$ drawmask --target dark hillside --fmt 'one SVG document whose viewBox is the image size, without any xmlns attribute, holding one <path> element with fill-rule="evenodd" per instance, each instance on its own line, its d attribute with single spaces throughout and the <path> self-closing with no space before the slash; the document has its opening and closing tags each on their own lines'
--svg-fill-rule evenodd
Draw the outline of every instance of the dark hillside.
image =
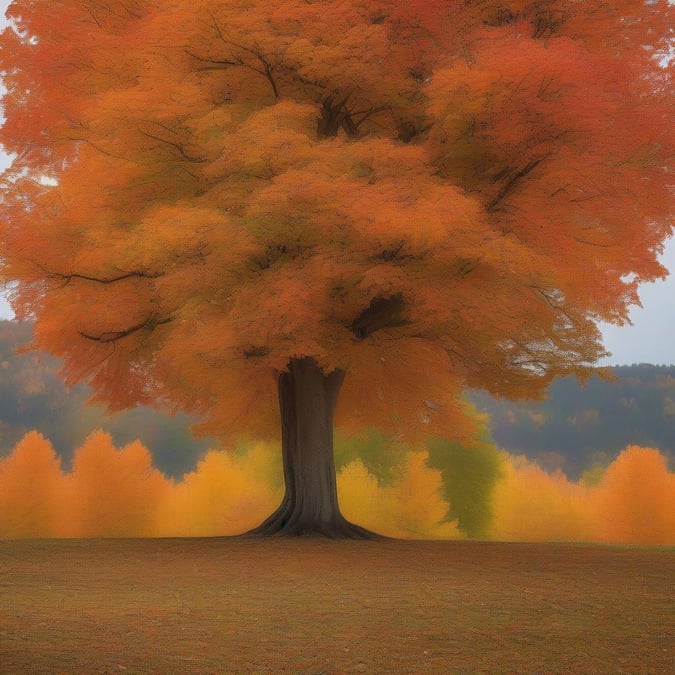
<svg viewBox="0 0 675 675">
<path fill-rule="evenodd" d="M 514 402 L 494 399 L 480 392 L 470 394 L 472 402 L 491 417 L 490 426 L 495 443 L 513 453 L 535 458 L 546 468 L 562 468 L 570 477 L 577 478 L 580 473 L 596 464 L 606 465 L 625 447 L 632 444 L 657 448 L 672 459 L 675 452 L 675 366 L 659 366 L 640 364 L 611 368 L 615 380 L 608 381 L 597 376 L 591 378 L 585 385 L 572 378 L 561 378 L 551 385 L 549 398 L 541 402 Z"/>
</svg>

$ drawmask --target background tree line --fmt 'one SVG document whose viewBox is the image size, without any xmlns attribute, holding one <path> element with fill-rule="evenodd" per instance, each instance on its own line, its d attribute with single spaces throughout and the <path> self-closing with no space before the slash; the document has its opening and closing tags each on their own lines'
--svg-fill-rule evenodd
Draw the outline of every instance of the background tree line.
<svg viewBox="0 0 675 675">
<path fill-rule="evenodd" d="M 32 327 L 30 322 L 0 321 L 0 459 L 8 457 L 29 431 L 35 430 L 48 439 L 66 470 L 71 469 L 74 451 L 85 443 L 93 431 L 100 430 L 109 434 L 113 443 L 119 447 L 139 441 L 151 451 L 153 465 L 169 478 L 179 479 L 195 468 L 211 449 L 236 446 L 235 456 L 243 462 L 253 446 L 250 442 L 225 438 L 195 438 L 189 428 L 196 420 L 184 414 L 175 415 L 141 406 L 122 412 L 109 414 L 102 405 L 87 404 L 90 389 L 82 384 L 67 389 L 59 377 L 60 360 L 44 352 L 32 351 L 21 354 L 18 349 L 30 342 Z M 441 476 L 440 496 L 448 501 L 453 497 L 446 521 L 456 520 L 461 530 L 470 536 L 483 536 L 491 519 L 491 495 L 501 472 L 501 460 L 497 449 L 491 441 L 485 421 L 467 404 L 467 414 L 475 417 L 481 432 L 469 448 L 459 443 L 439 438 L 430 438 L 426 445 L 426 465 Z M 357 435 L 346 436 L 338 433 L 335 445 L 335 464 L 338 472 L 357 460 L 383 488 L 391 488 L 408 470 L 410 447 L 400 440 L 372 429 Z M 281 467 L 277 467 L 272 476 L 266 476 L 274 483 L 282 480 Z"/>
<path fill-rule="evenodd" d="M 189 430 L 192 420 L 182 413 L 174 416 L 145 407 L 139 407 L 109 416 L 102 405 L 86 405 L 91 391 L 84 384 L 66 388 L 59 376 L 60 360 L 44 352 L 31 351 L 20 354 L 16 351 L 31 341 L 32 323 L 0 320 L 0 457 L 8 455 L 28 431 L 37 430 L 49 439 L 66 467 L 70 466 L 73 450 L 81 445 L 93 429 L 101 429 L 109 433 L 117 445 L 125 445 L 137 439 L 152 450 L 155 464 L 168 476 L 177 477 L 192 469 L 210 445 L 214 445 L 213 439 L 196 439 Z"/>
<path fill-rule="evenodd" d="M 524 454 L 549 470 L 560 468 L 571 478 L 578 479 L 584 471 L 607 466 L 628 444 L 659 448 L 673 465 L 675 454 L 675 367 L 640 364 L 610 368 L 614 378 L 609 380 L 594 375 L 584 385 L 573 378 L 558 378 L 550 387 L 548 399 L 538 402 L 516 402 L 496 399 L 482 392 L 469 392 L 468 399 L 480 411 L 490 415 L 484 437 L 469 459 L 461 446 L 439 441 L 428 445 L 431 464 L 444 471 L 445 482 L 467 483 L 466 471 L 489 477 L 495 472 L 491 442 L 513 454 Z M 90 391 L 82 384 L 67 390 L 58 376 L 60 360 L 42 352 L 17 353 L 17 349 L 30 341 L 31 323 L 0 320 L 0 456 L 7 455 L 29 430 L 38 430 L 49 439 L 67 467 L 72 453 L 94 429 L 106 430 L 118 446 L 138 439 L 153 452 L 154 465 L 169 477 L 179 477 L 192 470 L 209 448 L 221 445 L 215 438 L 194 438 L 189 429 L 193 419 L 183 414 L 173 416 L 147 407 L 138 407 L 127 412 L 107 414 L 102 406 L 85 404 Z M 383 483 L 390 482 L 408 447 L 374 431 L 360 438 L 339 438 L 336 447 L 336 463 L 341 466 L 358 457 Z"/>
<path fill-rule="evenodd" d="M 549 470 L 560 468 L 571 478 L 576 479 L 585 471 L 607 466 L 623 448 L 631 444 L 659 448 L 668 459 L 672 470 L 675 454 L 675 366 L 638 364 L 610 368 L 611 380 L 595 375 L 584 384 L 571 377 L 561 378 L 554 381 L 545 400 L 534 402 L 517 402 L 494 398 L 481 392 L 471 392 L 469 398 L 478 408 L 490 416 L 490 429 L 494 443 L 514 454 L 523 454 L 538 461 L 541 466 Z"/>
</svg>

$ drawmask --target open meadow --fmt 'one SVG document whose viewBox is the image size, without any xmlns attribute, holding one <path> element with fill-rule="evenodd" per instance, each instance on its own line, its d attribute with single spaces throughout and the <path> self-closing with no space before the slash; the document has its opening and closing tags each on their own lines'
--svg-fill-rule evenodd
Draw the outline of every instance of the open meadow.
<svg viewBox="0 0 675 675">
<path fill-rule="evenodd" d="M 675 668 L 675 626 L 672 614 L 675 549 L 567 544 L 510 544 L 489 542 L 353 541 L 294 539 L 192 539 L 17 540 L 0 542 L 0 673 L 462 673 L 479 672 L 672 673 Z"/>
</svg>

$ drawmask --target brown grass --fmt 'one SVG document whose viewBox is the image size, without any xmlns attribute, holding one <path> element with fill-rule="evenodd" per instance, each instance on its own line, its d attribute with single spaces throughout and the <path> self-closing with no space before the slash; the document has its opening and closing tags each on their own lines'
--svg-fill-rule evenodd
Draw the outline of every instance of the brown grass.
<svg viewBox="0 0 675 675">
<path fill-rule="evenodd" d="M 308 540 L 186 539 L 134 540 L 33 540 L 0 542 L 0 673 L 352 673 L 468 673 L 472 672 L 675 673 L 673 606 L 675 550 L 581 545 L 395 541 L 351 542 Z"/>
</svg>

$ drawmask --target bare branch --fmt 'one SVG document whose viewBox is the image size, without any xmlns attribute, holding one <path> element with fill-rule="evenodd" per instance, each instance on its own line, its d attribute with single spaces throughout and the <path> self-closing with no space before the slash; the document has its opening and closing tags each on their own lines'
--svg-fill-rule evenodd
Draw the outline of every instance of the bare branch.
<svg viewBox="0 0 675 675">
<path fill-rule="evenodd" d="M 405 305 L 402 294 L 399 293 L 387 298 L 380 297 L 372 300 L 368 308 L 362 311 L 359 315 L 349 326 L 350 329 L 359 340 L 363 340 L 375 332 L 384 328 L 392 328 L 408 324 L 409 322 L 401 316 Z"/>
<path fill-rule="evenodd" d="M 89 139 L 83 139 L 78 138 L 74 139 L 69 139 L 86 143 L 97 151 L 106 156 L 116 159 L 136 164 L 141 164 L 138 160 L 131 159 L 122 155 L 119 155 L 108 151 L 103 148 Z"/>
<path fill-rule="evenodd" d="M 534 284 L 530 284 L 529 287 L 536 291 L 540 295 L 544 298 L 547 304 L 552 308 L 558 310 L 562 310 L 564 305 L 559 300 L 555 299 L 555 291 L 548 291 Z"/>
<path fill-rule="evenodd" d="M 254 54 L 263 67 L 258 68 L 240 58 L 235 60 L 221 59 L 214 59 L 200 56 L 188 50 L 184 50 L 188 55 L 195 59 L 203 62 L 212 64 L 213 68 L 208 68 L 208 70 L 221 70 L 222 66 L 247 68 L 265 77 L 271 85 L 275 99 L 280 99 L 278 87 L 272 74 L 273 68 L 272 64 L 265 59 L 261 54 Z M 249 50 L 234 43 L 229 43 L 243 49 Z"/>
<path fill-rule="evenodd" d="M 325 98 L 321 106 L 321 114 L 317 126 L 317 134 L 321 137 L 332 137 L 336 136 L 340 127 L 343 127 L 348 134 L 355 135 L 356 129 L 345 106 L 351 95 L 350 91 L 336 101 L 333 95 L 330 95 Z"/>
<path fill-rule="evenodd" d="M 383 111 L 389 109 L 389 106 L 384 106 L 372 107 L 367 110 L 355 112 L 350 112 L 346 107 L 345 103 L 342 104 L 342 108 L 335 111 L 335 120 L 338 125 L 342 127 L 347 134 L 351 136 L 356 136 L 361 125 L 378 113 Z M 360 119 L 355 119 L 356 116 L 360 116 Z"/>
<path fill-rule="evenodd" d="M 221 60 L 201 57 L 187 50 L 185 50 L 188 55 L 198 60 L 216 65 L 229 66 L 238 66 L 248 68 L 261 75 L 267 79 L 271 86 L 275 99 L 280 99 L 280 94 L 277 84 L 272 74 L 273 70 L 273 65 L 260 51 L 235 42 L 226 38 L 216 20 L 212 15 L 212 27 L 215 31 L 217 36 L 222 43 L 231 47 L 238 49 L 251 55 L 259 62 L 260 67 L 256 67 L 247 62 L 242 58 L 238 58 L 234 60 L 225 59 Z"/>
<path fill-rule="evenodd" d="M 397 262 L 412 257 L 403 253 L 406 244 L 406 240 L 401 240 L 391 248 L 382 250 L 376 255 L 371 258 L 373 260 L 381 260 L 385 262 Z"/>
<path fill-rule="evenodd" d="M 52 277 L 63 279 L 68 284 L 73 279 L 79 279 L 102 284 L 109 284 L 124 280 L 131 278 L 144 278 L 153 279 L 161 277 L 164 273 L 155 273 L 139 271 L 124 272 L 118 276 L 104 278 L 74 273 L 72 274 L 66 274 L 51 272 L 46 272 Z"/>
<path fill-rule="evenodd" d="M 358 111 L 349 113 L 349 115 L 353 120 L 355 116 L 363 116 L 359 119 L 353 121 L 357 129 L 365 122 L 373 116 L 379 113 L 390 109 L 391 106 L 383 105 L 381 106 L 374 106 L 367 110 L 362 111 Z"/>
<path fill-rule="evenodd" d="M 145 329 L 151 331 L 157 326 L 166 324 L 172 321 L 173 317 L 168 317 L 157 319 L 150 317 L 145 321 L 120 331 L 114 331 L 102 333 L 98 335 L 89 334 L 82 331 L 78 332 L 82 337 L 88 340 L 101 343 L 114 343 L 128 336 Z"/>
<path fill-rule="evenodd" d="M 493 212 L 506 196 L 511 193 L 519 182 L 533 171 L 545 158 L 540 158 L 538 159 L 532 160 L 522 169 L 513 174 L 502 187 L 494 198 L 489 203 L 487 206 L 487 212 Z"/>
<path fill-rule="evenodd" d="M 200 56 L 185 48 L 185 53 L 196 60 L 206 63 L 212 64 L 214 68 L 208 68 L 208 70 L 218 70 L 222 69 L 221 66 L 246 66 L 245 62 L 241 59 L 236 60 L 234 61 L 226 59 L 214 59 Z"/>
<path fill-rule="evenodd" d="M 205 161 L 203 158 L 193 157 L 186 152 L 182 143 L 171 141 L 168 140 L 145 131 L 139 130 L 142 135 L 152 140 L 155 140 L 176 149 L 180 154 L 184 160 L 194 163 L 201 163 Z"/>
<path fill-rule="evenodd" d="M 608 244 L 603 244 L 586 240 L 576 236 L 572 235 L 567 235 L 572 239 L 582 244 L 602 248 L 609 248 L 612 247 Z"/>
</svg>

